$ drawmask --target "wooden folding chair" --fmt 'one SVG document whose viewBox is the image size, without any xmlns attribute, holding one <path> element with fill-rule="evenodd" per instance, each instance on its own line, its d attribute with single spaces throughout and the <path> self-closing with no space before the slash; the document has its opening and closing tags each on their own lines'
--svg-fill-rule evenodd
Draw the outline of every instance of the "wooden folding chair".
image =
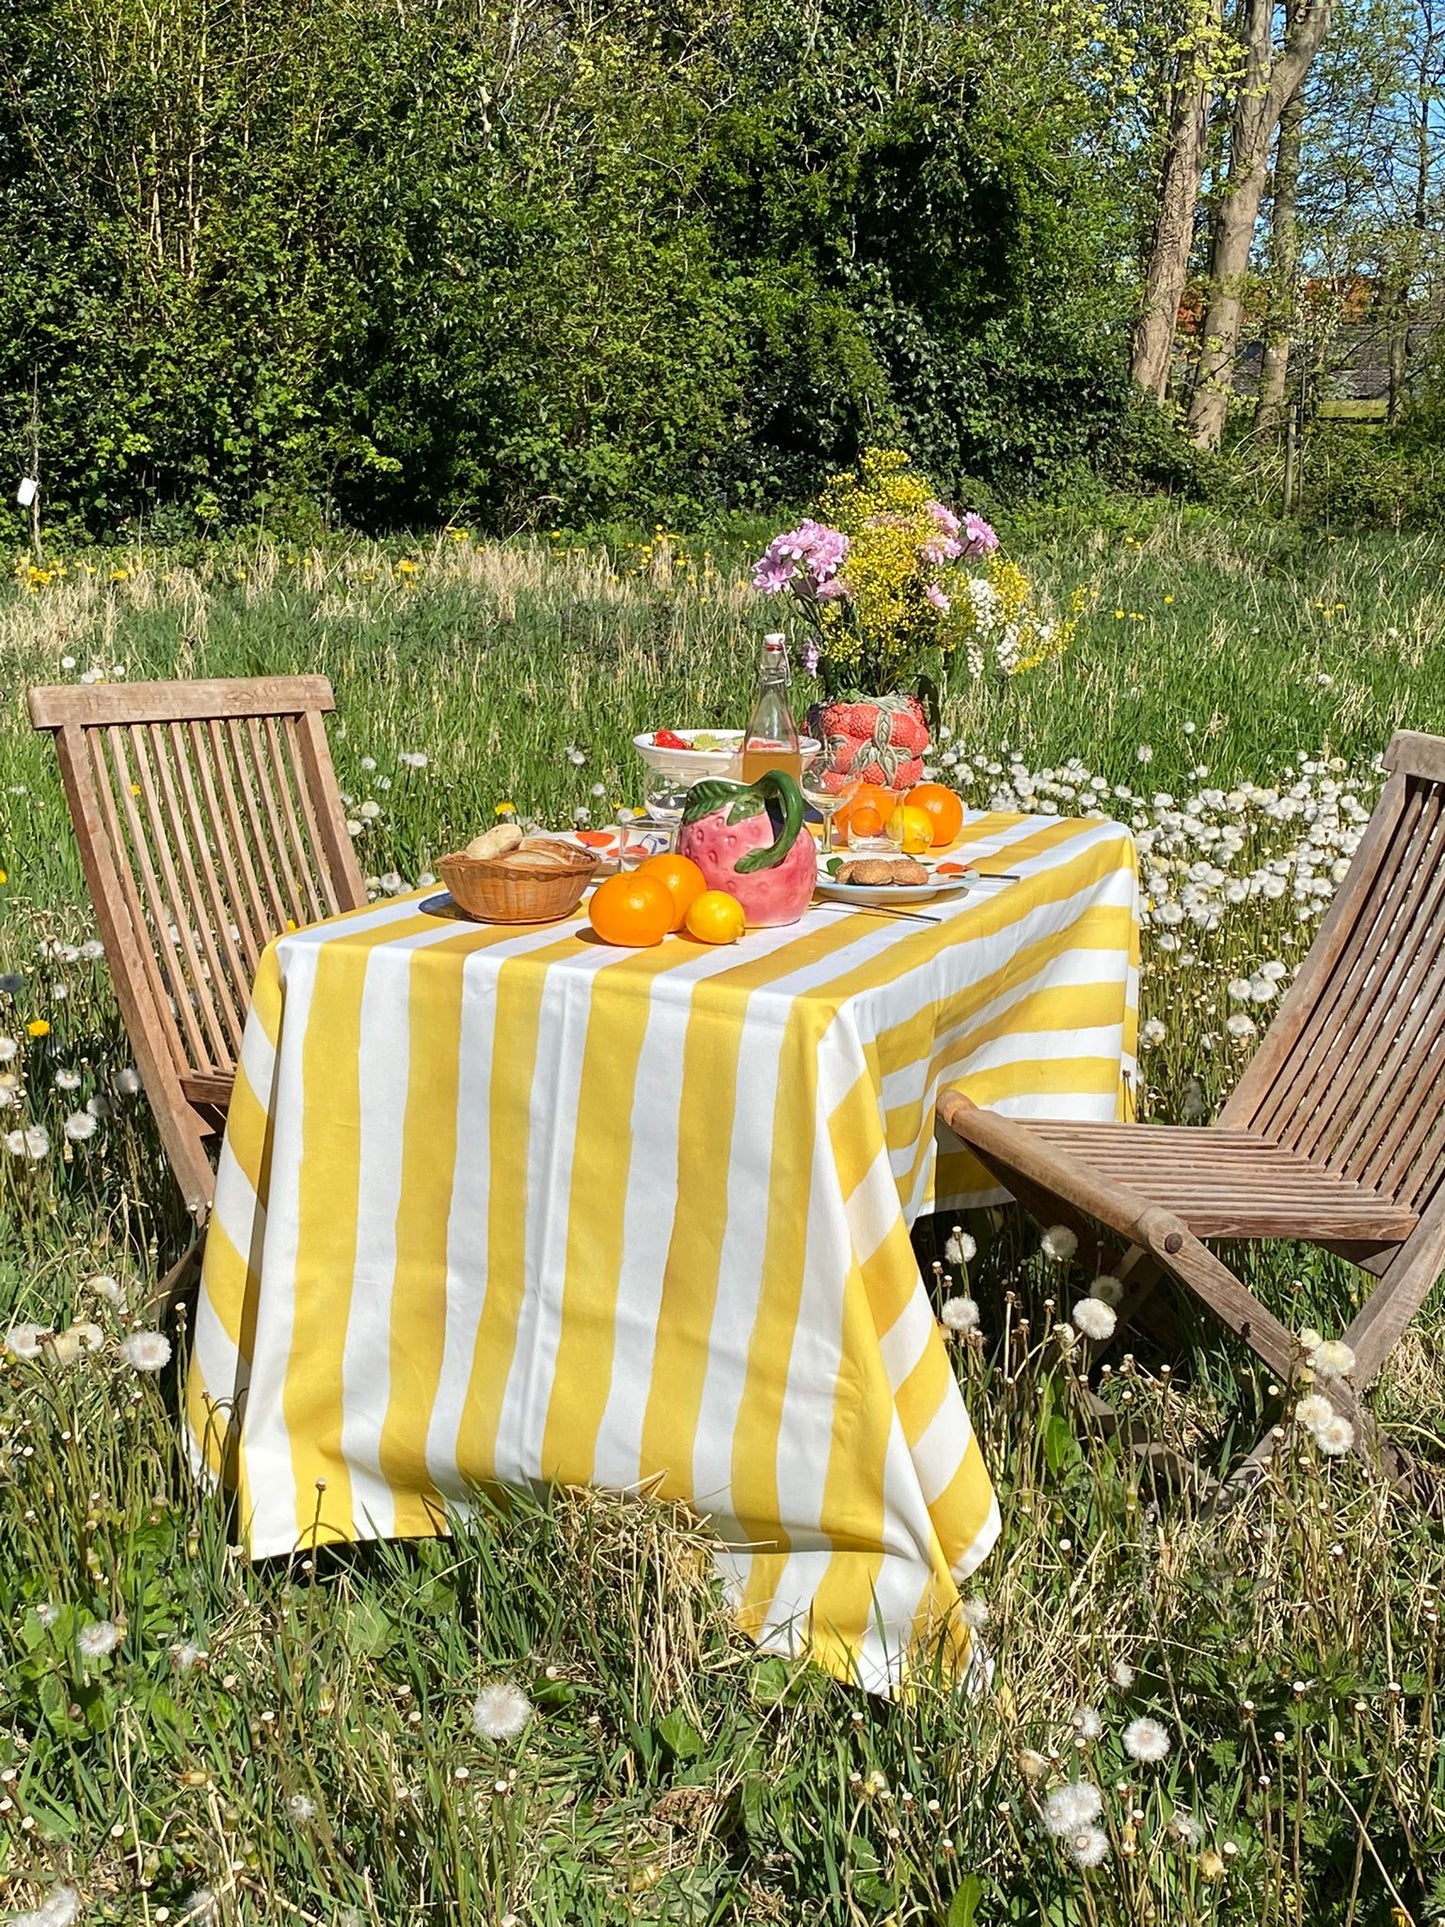
<svg viewBox="0 0 1445 1927">
<path fill-rule="evenodd" d="M 1090 1238 L 1090 1220 L 1125 1242 L 1133 1296 L 1125 1298 L 1125 1316 L 1162 1266 L 1240 1335 L 1283 1381 L 1300 1363 L 1299 1341 L 1208 1247 L 1208 1240 L 1296 1239 L 1345 1255 L 1379 1281 L 1344 1335 L 1357 1359 L 1349 1381 L 1322 1386 L 1396 1477 L 1405 1467 L 1356 1402 L 1445 1269 L 1445 739 L 1402 731 L 1385 754 L 1389 777 L 1348 873 L 1296 979 L 1216 1125 L 1204 1128 L 1008 1119 L 978 1108 L 957 1090 L 940 1094 L 938 1116 L 1042 1222 L 1063 1222 Z"/>
<path fill-rule="evenodd" d="M 281 931 L 363 905 L 367 897 L 345 822 L 322 719 L 336 705 L 327 679 L 307 676 L 35 688 L 28 695 L 32 724 L 54 733 L 68 804 L 123 1020 L 167 1156 L 199 1232 L 213 1204 L 214 1173 L 209 1152 L 225 1121 L 257 962 L 266 943 Z"/>
</svg>

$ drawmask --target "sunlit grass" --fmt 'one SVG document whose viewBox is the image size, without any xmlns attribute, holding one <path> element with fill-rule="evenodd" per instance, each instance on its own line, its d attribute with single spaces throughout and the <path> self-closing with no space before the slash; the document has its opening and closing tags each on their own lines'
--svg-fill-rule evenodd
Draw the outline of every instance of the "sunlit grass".
<svg viewBox="0 0 1445 1927">
<path fill-rule="evenodd" d="M 777 615 L 741 588 L 745 545 L 670 538 L 595 546 L 565 535 L 498 547 L 451 532 L 412 546 L 77 557 L 0 595 L 0 862 L 2 886 L 0 1130 L 43 1132 L 47 1149 L 0 1152 L 3 1320 L 86 1334 L 0 1364 L 0 1611 L 6 1703 L 0 1718 L 0 1891 L 20 1910 L 69 1882 L 86 1920 L 708 1922 L 1390 1923 L 1445 1918 L 1445 1770 L 1439 1745 L 1438 1532 L 1352 1462 L 1324 1459 L 1243 1354 L 1199 1321 L 1192 1345 L 1113 1361 L 1095 1388 L 1139 1436 L 1219 1470 L 1284 1413 L 1282 1451 L 1250 1504 L 1211 1515 L 1188 1486 L 1161 1483 L 1083 1398 L 1079 1353 L 1054 1333 L 1085 1284 L 1041 1258 L 1037 1230 L 1010 1212 L 973 1222 L 981 1335 L 950 1341 L 1004 1506 L 1005 1538 L 978 1578 L 972 1606 L 997 1663 L 993 1692 L 967 1699 L 926 1677 L 894 1708 L 745 1649 L 720 1612 L 697 1523 L 666 1509 L 579 1493 L 479 1510 L 453 1540 L 253 1572 L 228 1552 L 222 1507 L 194 1487 L 179 1455 L 171 1376 L 137 1373 L 116 1347 L 183 1230 L 116 1018 L 48 745 L 26 726 L 22 691 L 38 680 L 322 671 L 337 687 L 331 736 L 364 867 L 379 890 L 410 884 L 506 801 L 555 823 L 639 799 L 633 732 L 741 718 L 758 634 Z M 1037 523 L 1016 544 L 1061 604 L 1082 586 L 1090 604 L 1071 657 L 1015 684 L 948 691 L 939 757 L 972 801 L 1116 812 L 1145 836 L 1144 1109 L 1163 1118 L 1207 1116 L 1234 1080 L 1275 997 L 1304 950 L 1379 781 L 1373 763 L 1395 725 L 1445 729 L 1445 545 L 1424 539 L 1339 542 L 1157 515 L 1108 532 Z M 1374 1403 L 1406 1444 L 1445 1458 L 1445 1331 L 1432 1308 L 1395 1354 Z M 1347 1266 L 1292 1250 L 1247 1258 L 1251 1283 L 1296 1326 L 1343 1327 L 1360 1282 Z M 1105 1857 L 1092 1871 L 1043 1824 L 1049 1793 L 1077 1777 L 1100 1788 Z M 486 1739 L 471 1716 L 481 1686 L 515 1683 L 535 1710 L 515 1739 Z M 1141 1715 L 1169 1730 L 1163 1762 L 1130 1760 L 1121 1735 Z M 76 1636 L 100 1620 L 123 1632 L 115 1653 L 82 1664 Z"/>
</svg>

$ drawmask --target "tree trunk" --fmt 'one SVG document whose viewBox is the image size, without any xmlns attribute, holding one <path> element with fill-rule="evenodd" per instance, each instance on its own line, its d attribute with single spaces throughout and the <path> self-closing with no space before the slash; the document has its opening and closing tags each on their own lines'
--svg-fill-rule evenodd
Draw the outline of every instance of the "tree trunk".
<svg viewBox="0 0 1445 1927">
<path fill-rule="evenodd" d="M 1210 286 L 1196 387 L 1189 411 L 1189 430 L 1199 448 L 1212 451 L 1220 446 L 1228 410 L 1251 250 L 1266 180 L 1270 142 L 1285 107 L 1299 87 L 1328 27 L 1332 0 L 1302 0 L 1278 58 L 1272 57 L 1272 0 L 1244 0 L 1245 69 L 1233 117 L 1226 184 L 1216 212 L 1210 267 Z"/>
<path fill-rule="evenodd" d="M 1304 86 L 1297 88 L 1281 114 L 1273 177 L 1269 303 L 1254 426 L 1263 433 L 1277 428 L 1285 398 L 1291 341 L 1296 320 L 1298 261 L 1298 199 L 1302 127 L 1304 115 Z"/>
<path fill-rule="evenodd" d="M 1174 80 L 1158 194 L 1157 213 L 1146 274 L 1142 304 L 1133 339 L 1131 373 L 1137 385 L 1160 401 L 1167 396 L 1179 308 L 1187 281 L 1197 203 L 1203 172 L 1213 81 L 1207 61 L 1199 58 L 1197 37 L 1189 49 L 1180 54 Z M 1210 49 L 1222 23 L 1222 0 L 1205 0 L 1206 27 L 1205 48 Z"/>
</svg>

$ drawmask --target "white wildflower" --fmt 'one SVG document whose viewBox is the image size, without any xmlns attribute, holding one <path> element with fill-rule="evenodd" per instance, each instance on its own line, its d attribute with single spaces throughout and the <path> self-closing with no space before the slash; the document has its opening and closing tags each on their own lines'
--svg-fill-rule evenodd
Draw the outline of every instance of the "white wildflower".
<svg viewBox="0 0 1445 1927">
<path fill-rule="evenodd" d="M 6 1338 L 6 1348 L 13 1356 L 25 1359 L 34 1359 L 40 1355 L 47 1329 L 30 1321 L 11 1325 Z"/>
<path fill-rule="evenodd" d="M 1313 1353 L 1324 1341 L 1322 1334 L 1311 1327 L 1304 1327 L 1299 1334 L 1299 1343 L 1303 1351 L 1307 1354 Z"/>
<path fill-rule="evenodd" d="M 1072 1836 L 1092 1826 L 1102 1811 L 1102 1796 L 1098 1788 L 1086 1781 L 1076 1781 L 1056 1788 L 1049 1794 L 1045 1803 L 1045 1824 L 1049 1832 L 1059 1837 Z"/>
<path fill-rule="evenodd" d="M 81 1907 L 80 1897 L 76 1889 L 66 1884 L 57 1884 L 51 1888 L 46 1898 L 38 1908 L 12 1917 L 9 1927 L 73 1927 L 80 1915 Z"/>
<path fill-rule="evenodd" d="M 211 1889 L 202 1887 L 190 1894 L 182 1904 L 178 1919 L 189 1927 L 201 1927 L 201 1923 L 208 1923 L 219 1919 L 219 1905 L 216 1895 Z"/>
<path fill-rule="evenodd" d="M 71 1069 L 62 1068 L 55 1072 L 53 1081 L 56 1088 L 64 1092 L 69 1092 L 79 1088 L 81 1081 L 79 1073 Z"/>
<path fill-rule="evenodd" d="M 18 1050 L 18 1042 L 14 1037 L 7 1035 L 0 1035 L 0 1063 L 8 1063 L 16 1057 Z"/>
<path fill-rule="evenodd" d="M 973 1260 L 977 1252 L 976 1242 L 970 1234 L 958 1226 L 954 1226 L 945 1246 L 944 1253 L 945 1260 L 949 1263 L 958 1266 L 964 1266 Z"/>
<path fill-rule="evenodd" d="M 79 1655 L 85 1660 L 94 1660 L 110 1655 L 121 1643 L 124 1633 L 113 1621 L 101 1620 L 82 1627 L 75 1638 Z"/>
<path fill-rule="evenodd" d="M 950 1330 L 967 1333 L 978 1329 L 980 1318 L 979 1308 L 975 1300 L 965 1295 L 953 1295 L 944 1301 L 939 1314 L 942 1323 Z"/>
<path fill-rule="evenodd" d="M 1099 1710 L 1091 1706 L 1082 1706 L 1076 1710 L 1072 1717 L 1072 1724 L 1079 1737 L 1088 1741 L 1096 1740 L 1101 1737 L 1104 1729 L 1104 1723 Z"/>
<path fill-rule="evenodd" d="M 1312 1432 L 1332 1417 L 1335 1409 L 1328 1398 L 1318 1393 L 1311 1393 L 1302 1397 L 1296 1405 L 1294 1415 L 1296 1422 L 1306 1430 Z"/>
<path fill-rule="evenodd" d="M 521 1733 L 532 1717 L 533 1709 L 530 1701 L 520 1688 L 507 1680 L 496 1680 L 482 1687 L 473 1707 L 472 1723 L 479 1736 L 494 1740 L 510 1739 Z"/>
<path fill-rule="evenodd" d="M 376 759 L 370 756 L 364 756 L 359 759 L 359 766 L 361 770 L 368 773 L 375 770 L 377 766 Z"/>
<path fill-rule="evenodd" d="M 89 1321 L 81 1321 L 58 1334 L 53 1341 L 52 1348 L 55 1359 L 60 1364 L 66 1366 L 74 1364 L 84 1352 L 95 1352 L 104 1343 L 104 1336 L 99 1327 Z"/>
<path fill-rule="evenodd" d="M 1100 1866 L 1108 1856 L 1109 1846 L 1107 1835 L 1098 1827 L 1092 1826 L 1083 1829 L 1070 1837 L 1068 1844 L 1072 1859 L 1079 1868 L 1090 1869 Z"/>
<path fill-rule="evenodd" d="M 1250 1000 L 1252 995 L 1252 988 L 1249 978 L 1237 977 L 1229 981 L 1228 988 L 1229 997 L 1236 1001 L 1246 1002 Z"/>
<path fill-rule="evenodd" d="M 1139 745 L 1136 750 L 1136 761 L 1142 765 L 1146 765 L 1152 762 L 1154 753 L 1151 745 L 1145 743 Z"/>
<path fill-rule="evenodd" d="M 79 947 L 79 957 L 88 961 L 99 961 L 104 955 L 104 944 L 96 937 L 84 940 Z"/>
<path fill-rule="evenodd" d="M 85 1281 L 84 1288 L 112 1306 L 119 1307 L 124 1306 L 125 1296 L 123 1288 L 114 1277 L 107 1274 L 96 1274 Z"/>
<path fill-rule="evenodd" d="M 114 1108 L 110 1099 L 103 1094 L 98 1093 L 90 1096 L 86 1101 L 84 1107 L 85 1112 L 96 1121 L 103 1121 L 112 1115 Z"/>
<path fill-rule="evenodd" d="M 357 807 L 357 816 L 365 822 L 374 821 L 381 813 L 381 805 L 372 798 L 368 798 Z"/>
<path fill-rule="evenodd" d="M 1117 1661 L 1112 1669 L 1112 1678 L 1115 1685 L 1120 1691 L 1127 1692 L 1132 1688 L 1136 1677 L 1135 1669 L 1128 1662 L 1121 1659 Z"/>
<path fill-rule="evenodd" d="M 405 751 L 398 754 L 398 763 L 405 767 L 416 770 L 425 769 L 428 765 L 428 758 L 426 754 L 418 751 Z"/>
<path fill-rule="evenodd" d="M 1257 1027 L 1252 1018 L 1242 1012 L 1234 1012 L 1227 1018 L 1225 1028 L 1233 1038 L 1243 1040 L 1253 1037 L 1257 1032 Z"/>
<path fill-rule="evenodd" d="M 1113 1336 L 1117 1323 L 1117 1315 L 1113 1307 L 1096 1296 L 1090 1296 L 1077 1301 L 1071 1311 L 1072 1322 L 1085 1337 L 1096 1342 L 1101 1342 Z"/>
<path fill-rule="evenodd" d="M 1345 1378 L 1352 1372 L 1356 1363 L 1355 1353 L 1349 1345 L 1339 1340 L 1324 1340 L 1311 1351 L 1309 1362 L 1315 1372 L 1323 1378 Z"/>
<path fill-rule="evenodd" d="M 1140 1044 L 1147 1048 L 1156 1047 L 1164 1041 L 1167 1035 L 1167 1028 L 1163 1021 L 1156 1017 L 1150 1017 L 1141 1025 L 1139 1034 Z"/>
<path fill-rule="evenodd" d="M 121 1343 L 119 1349 L 124 1360 L 137 1372 L 147 1374 L 159 1372 L 169 1362 L 172 1352 L 170 1341 L 165 1334 L 157 1330 L 146 1329 L 131 1333 Z"/>
<path fill-rule="evenodd" d="M 98 1127 L 96 1117 L 87 1111 L 79 1111 L 68 1115 L 64 1122 L 64 1133 L 67 1139 L 73 1142 L 82 1142 L 91 1137 Z"/>
<path fill-rule="evenodd" d="M 1066 1225 L 1054 1225 L 1045 1231 L 1041 1242 L 1044 1255 L 1055 1263 L 1068 1264 L 1077 1252 L 1078 1242 L 1076 1234 Z"/>
<path fill-rule="evenodd" d="M 1338 1457 L 1347 1454 L 1353 1446 L 1355 1439 L 1355 1431 L 1351 1422 L 1341 1414 L 1332 1413 L 1330 1417 L 1312 1429 L 1312 1436 L 1317 1447 L 1325 1456 Z"/>
<path fill-rule="evenodd" d="M 1144 1716 L 1134 1720 L 1123 1730 L 1122 1741 L 1125 1752 L 1133 1759 L 1142 1763 L 1161 1763 L 1171 1751 L 1171 1737 L 1166 1727 L 1155 1718 Z"/>
<path fill-rule="evenodd" d="M 26 1129 L 23 1134 L 23 1146 L 25 1155 L 33 1161 L 39 1161 L 47 1155 L 51 1147 L 51 1141 L 48 1133 L 43 1126 L 35 1125 Z"/>
</svg>

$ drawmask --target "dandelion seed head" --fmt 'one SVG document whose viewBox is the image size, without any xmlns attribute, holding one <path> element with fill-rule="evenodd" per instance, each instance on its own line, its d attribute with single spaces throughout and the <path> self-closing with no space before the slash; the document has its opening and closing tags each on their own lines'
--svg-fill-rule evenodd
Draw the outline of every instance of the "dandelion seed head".
<svg viewBox="0 0 1445 1927">
<path fill-rule="evenodd" d="M 1338 1457 L 1346 1455 L 1353 1447 L 1355 1440 L 1355 1430 L 1353 1424 L 1341 1414 L 1332 1412 L 1329 1418 L 1314 1428 L 1311 1434 L 1318 1449 L 1327 1456 Z"/>
<path fill-rule="evenodd" d="M 1073 1259 L 1078 1247 L 1077 1235 L 1066 1225 L 1055 1225 L 1045 1230 L 1041 1242 L 1044 1255 L 1054 1263 L 1067 1264 Z"/>
<path fill-rule="evenodd" d="M 1328 1398 L 1318 1393 L 1310 1393 L 1300 1398 L 1295 1407 L 1294 1414 L 1297 1423 L 1310 1433 L 1334 1415 L 1334 1407 Z"/>
<path fill-rule="evenodd" d="M 479 1736 L 493 1740 L 512 1739 L 522 1732 L 533 1715 L 533 1707 L 525 1693 L 511 1681 L 495 1680 L 482 1687 L 473 1706 L 472 1723 Z"/>
<path fill-rule="evenodd" d="M 96 1116 L 87 1111 L 78 1111 L 67 1116 L 63 1127 L 66 1138 L 73 1142 L 81 1142 L 90 1138 L 98 1128 Z"/>
<path fill-rule="evenodd" d="M 298 1792 L 290 1797 L 286 1803 L 287 1814 L 294 1823 L 300 1826 L 310 1825 L 317 1818 L 318 1808 L 316 1802 L 307 1794 Z"/>
<path fill-rule="evenodd" d="M 171 1343 L 164 1333 L 156 1330 L 142 1330 L 130 1334 L 121 1342 L 119 1349 L 122 1357 L 137 1373 L 152 1374 L 160 1371 L 168 1364 L 172 1355 Z"/>
<path fill-rule="evenodd" d="M 1120 1279 L 1110 1274 L 1100 1274 L 1091 1285 L 1089 1295 L 1106 1305 L 1116 1309 L 1121 1302 L 1125 1287 Z"/>
<path fill-rule="evenodd" d="M 1077 1734 L 1083 1739 L 1091 1741 L 1101 1738 L 1104 1728 L 1104 1724 L 1102 1716 L 1098 1709 L 1088 1705 L 1077 1708 L 1072 1717 L 1072 1723 Z"/>
<path fill-rule="evenodd" d="M 991 1609 L 988 1603 L 982 1596 L 975 1595 L 962 1601 L 961 1611 L 965 1622 L 972 1630 L 981 1630 L 991 1619 Z"/>
<path fill-rule="evenodd" d="M 948 1329 L 959 1332 L 970 1332 L 978 1329 L 980 1318 L 979 1308 L 975 1300 L 965 1295 L 953 1295 L 944 1301 L 939 1314 L 941 1321 Z"/>
<path fill-rule="evenodd" d="M 1118 1689 L 1124 1692 L 1131 1690 L 1135 1682 L 1136 1676 L 1135 1668 L 1126 1661 L 1121 1659 L 1114 1664 L 1111 1675 L 1113 1682 Z"/>
<path fill-rule="evenodd" d="M 1132 1721 L 1124 1729 L 1122 1740 L 1125 1752 L 1135 1761 L 1152 1764 L 1164 1761 L 1171 1749 L 1171 1737 L 1163 1723 L 1149 1716 L 1143 1716 Z"/>
<path fill-rule="evenodd" d="M 945 1246 L 944 1253 L 945 1260 L 950 1264 L 961 1267 L 971 1262 L 976 1255 L 976 1243 L 972 1236 L 960 1227 L 954 1226 Z"/>
<path fill-rule="evenodd" d="M 1356 1357 L 1352 1348 L 1342 1340 L 1322 1340 L 1313 1350 L 1310 1356 L 1310 1364 L 1317 1374 L 1325 1378 L 1346 1378 L 1355 1368 Z"/>
<path fill-rule="evenodd" d="M 6 1337 L 6 1349 L 14 1356 L 24 1359 L 35 1359 L 41 1354 L 46 1329 L 32 1322 L 21 1322 L 11 1326 Z"/>
<path fill-rule="evenodd" d="M 1075 1781 L 1053 1789 L 1046 1798 L 1044 1809 L 1045 1824 L 1049 1832 L 1057 1837 L 1073 1836 L 1092 1826 L 1102 1811 L 1103 1800 L 1100 1790 L 1089 1781 Z"/>
<path fill-rule="evenodd" d="M 1096 1342 L 1105 1341 L 1113 1335 L 1117 1324 L 1117 1315 L 1112 1306 L 1095 1296 L 1089 1296 L 1080 1300 L 1073 1306 L 1071 1314 L 1072 1322 L 1085 1337 Z"/>
<path fill-rule="evenodd" d="M 1089 1826 L 1069 1838 L 1069 1850 L 1074 1863 L 1081 1868 L 1090 1869 L 1100 1866 L 1108 1856 L 1109 1846 L 1107 1835 L 1098 1827 Z"/>
<path fill-rule="evenodd" d="M 77 1648 L 82 1658 L 88 1660 L 103 1658 L 113 1652 L 122 1643 L 123 1633 L 113 1621 L 101 1620 L 82 1627 L 76 1637 Z"/>
</svg>

